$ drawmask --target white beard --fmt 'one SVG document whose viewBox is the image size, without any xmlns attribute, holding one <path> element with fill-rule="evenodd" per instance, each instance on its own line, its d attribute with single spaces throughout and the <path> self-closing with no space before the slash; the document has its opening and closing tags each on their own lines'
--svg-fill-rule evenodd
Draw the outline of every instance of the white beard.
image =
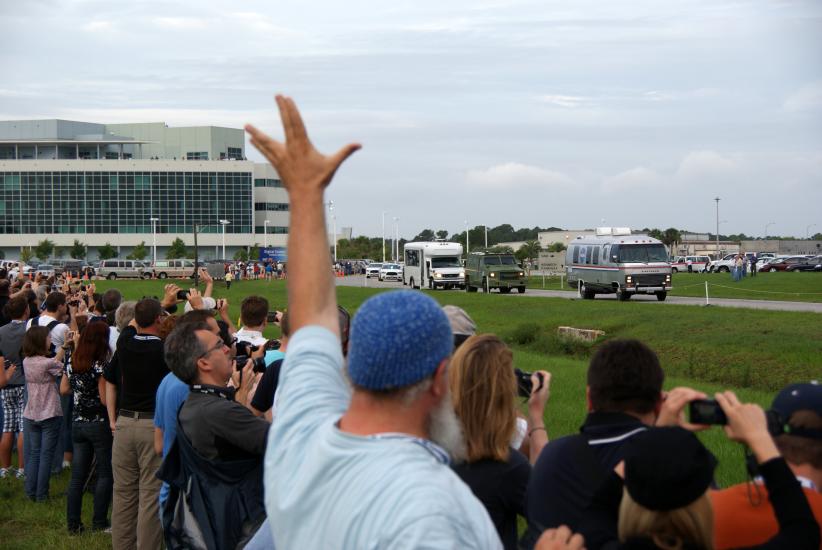
<svg viewBox="0 0 822 550">
<path fill-rule="evenodd" d="M 461 423 L 453 407 L 450 391 L 431 412 L 428 419 L 428 431 L 430 439 L 448 452 L 454 462 L 462 462 L 466 455 L 466 447 Z"/>
</svg>

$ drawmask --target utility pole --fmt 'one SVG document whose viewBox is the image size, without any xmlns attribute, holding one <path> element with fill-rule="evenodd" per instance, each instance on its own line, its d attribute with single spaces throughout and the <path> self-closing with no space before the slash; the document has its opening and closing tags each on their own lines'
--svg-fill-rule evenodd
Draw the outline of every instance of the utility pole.
<svg viewBox="0 0 822 550">
<path fill-rule="evenodd" d="M 719 248 L 719 204 L 720 198 L 715 196 L 716 206 L 716 250 L 717 258 L 718 260 L 720 255 Z"/>
<path fill-rule="evenodd" d="M 385 263 L 385 217 L 386 211 L 382 211 L 382 262 Z"/>
</svg>

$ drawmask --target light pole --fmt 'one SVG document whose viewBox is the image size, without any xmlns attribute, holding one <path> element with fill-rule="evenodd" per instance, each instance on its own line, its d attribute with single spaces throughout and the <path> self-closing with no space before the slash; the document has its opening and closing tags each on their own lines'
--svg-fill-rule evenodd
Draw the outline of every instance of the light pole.
<svg viewBox="0 0 822 550">
<path fill-rule="evenodd" d="M 394 260 L 396 263 L 399 259 L 399 255 L 398 234 L 398 225 L 399 217 L 393 217 L 395 228 L 395 232 L 394 247 L 395 249 Z"/>
<path fill-rule="evenodd" d="M 716 206 L 716 249 L 717 259 L 719 259 L 719 204 L 720 198 L 715 196 Z"/>
<path fill-rule="evenodd" d="M 219 222 L 222 227 L 222 258 L 224 261 L 226 257 L 225 246 L 225 238 L 226 226 L 232 223 L 228 220 L 220 219 Z"/>
<path fill-rule="evenodd" d="M 268 221 L 270 220 L 264 220 L 264 248 L 268 249 L 267 248 L 267 227 L 270 222 Z"/>
<path fill-rule="evenodd" d="M 332 214 L 332 227 L 334 242 L 333 248 L 333 252 L 334 262 L 337 263 L 337 244 L 336 221 L 336 216 Z"/>
<path fill-rule="evenodd" d="M 487 225 L 484 225 L 485 246 L 486 250 L 488 247 L 488 229 Z"/>
<path fill-rule="evenodd" d="M 153 260 L 153 264 L 156 264 L 156 223 L 160 219 L 156 217 L 151 217 L 150 220 L 152 224 L 152 232 L 153 250 L 152 254 Z"/>
<path fill-rule="evenodd" d="M 806 227 L 806 239 L 809 239 L 810 237 L 810 236 L 809 232 L 810 228 L 814 227 L 818 224 L 811 224 Z"/>
<path fill-rule="evenodd" d="M 768 227 L 775 224 L 775 222 L 770 222 L 765 225 L 765 234 L 764 236 L 767 240 L 768 234 Z"/>
<path fill-rule="evenodd" d="M 387 212 L 388 211 L 382 211 L 382 262 L 385 263 L 385 216 Z"/>
<path fill-rule="evenodd" d="M 466 260 L 468 257 L 468 255 L 470 251 L 469 241 L 469 237 L 468 222 L 466 219 L 464 222 L 466 230 Z"/>
</svg>

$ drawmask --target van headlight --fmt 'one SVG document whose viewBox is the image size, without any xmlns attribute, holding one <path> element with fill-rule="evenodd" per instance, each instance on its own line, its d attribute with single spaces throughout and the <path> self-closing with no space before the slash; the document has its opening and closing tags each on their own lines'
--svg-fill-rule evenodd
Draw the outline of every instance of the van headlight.
<svg viewBox="0 0 822 550">
<path fill-rule="evenodd" d="M 524 272 L 519 272 L 519 277 L 523 277 L 524 276 Z"/>
<path fill-rule="evenodd" d="M 440 273 L 436 272 L 434 272 L 433 275 L 434 278 L 438 278 L 436 279 L 442 278 L 442 275 Z"/>
<path fill-rule="evenodd" d="M 465 273 L 464 271 L 460 271 L 459 273 L 459 277 L 463 278 L 465 277 Z"/>
<path fill-rule="evenodd" d="M 488 275 L 492 278 L 493 278 L 497 275 L 496 274 L 492 272 Z"/>
</svg>

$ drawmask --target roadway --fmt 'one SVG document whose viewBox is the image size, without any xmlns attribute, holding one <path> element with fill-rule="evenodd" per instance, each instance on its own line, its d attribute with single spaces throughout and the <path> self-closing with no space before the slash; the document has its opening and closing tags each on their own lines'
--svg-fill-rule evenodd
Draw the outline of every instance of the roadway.
<svg viewBox="0 0 822 550">
<path fill-rule="evenodd" d="M 721 298 L 710 298 L 710 306 L 785 311 L 794 311 L 822 313 L 822 303 L 761 300 L 752 300 Z M 382 288 L 387 289 L 404 288 L 401 282 L 382 282 L 372 278 L 367 280 L 361 275 L 336 278 L 337 286 Z M 659 302 L 655 296 L 642 295 L 631 298 L 631 302 L 639 302 L 645 304 L 664 304 L 703 306 L 707 305 L 705 298 L 669 296 L 665 302 Z M 531 287 L 527 289 L 525 294 L 520 294 L 515 291 L 504 296 L 514 298 L 527 298 L 540 297 L 559 298 L 575 300 L 579 298 L 576 291 L 546 290 Z M 615 295 L 598 295 L 595 299 L 599 301 L 604 300 L 616 301 Z M 461 290 L 438 291 L 439 292 L 465 292 Z"/>
</svg>

